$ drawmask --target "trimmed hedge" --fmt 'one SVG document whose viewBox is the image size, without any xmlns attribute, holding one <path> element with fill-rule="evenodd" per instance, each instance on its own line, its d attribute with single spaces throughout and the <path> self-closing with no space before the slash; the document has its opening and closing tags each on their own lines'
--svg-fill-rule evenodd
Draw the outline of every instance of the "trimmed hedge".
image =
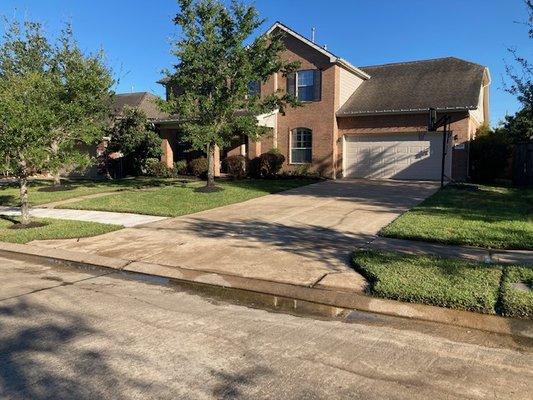
<svg viewBox="0 0 533 400">
<path fill-rule="evenodd" d="M 500 281 L 502 273 L 501 267 L 484 265 L 479 263 L 431 257 L 418 256 L 387 252 L 367 251 L 356 252 L 353 261 L 356 269 L 365 276 L 370 283 L 369 292 L 374 295 L 385 298 L 416 303 L 421 303 L 451 308 L 492 314 L 496 313 L 496 304 L 498 300 Z"/>
<path fill-rule="evenodd" d="M 507 316 L 521 318 L 526 318 L 533 319 L 533 267 L 526 267 L 512 266 L 505 269 L 502 285 L 501 294 L 501 301 L 502 313 Z M 521 290 L 515 286 L 518 284 L 522 284 L 529 288 L 529 290 Z"/>
</svg>

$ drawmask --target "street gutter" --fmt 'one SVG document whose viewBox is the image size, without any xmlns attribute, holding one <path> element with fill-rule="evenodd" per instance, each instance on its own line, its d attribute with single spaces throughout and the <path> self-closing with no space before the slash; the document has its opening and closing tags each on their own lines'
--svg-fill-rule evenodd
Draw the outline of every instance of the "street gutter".
<svg viewBox="0 0 533 400">
<path fill-rule="evenodd" d="M 533 339 L 533 321 L 517 319 L 432 306 L 382 299 L 368 296 L 363 293 L 332 288 L 302 286 L 225 274 L 194 270 L 180 267 L 170 267 L 157 264 L 106 257 L 92 254 L 59 249 L 47 248 L 31 245 L 0 242 L 0 256 L 27 261 L 51 263 L 80 267 L 95 267 L 153 277 L 155 281 L 161 278 L 184 285 L 201 292 L 215 293 L 229 299 L 233 299 L 253 306 L 260 305 L 281 310 L 328 317 L 349 316 L 350 311 L 360 311 L 446 324 L 495 333 Z"/>
</svg>

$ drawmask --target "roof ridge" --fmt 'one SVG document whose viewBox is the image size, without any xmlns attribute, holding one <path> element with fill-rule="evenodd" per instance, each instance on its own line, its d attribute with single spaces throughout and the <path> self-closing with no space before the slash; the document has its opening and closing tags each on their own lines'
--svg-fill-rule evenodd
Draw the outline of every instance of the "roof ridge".
<svg viewBox="0 0 533 400">
<path fill-rule="evenodd" d="M 144 91 L 140 91 L 138 92 L 133 92 L 119 93 L 115 93 L 115 96 L 121 96 L 138 95 L 144 95 L 150 92 Z"/>
<path fill-rule="evenodd" d="M 369 65 L 359 67 L 362 69 L 382 67 L 388 66 L 399 65 L 417 64 L 418 63 L 430 62 L 448 60 L 452 59 L 478 66 L 484 67 L 483 65 L 466 60 L 453 56 L 449 56 L 445 57 L 440 57 L 427 59 L 417 60 L 405 61 L 389 63 Z"/>
</svg>

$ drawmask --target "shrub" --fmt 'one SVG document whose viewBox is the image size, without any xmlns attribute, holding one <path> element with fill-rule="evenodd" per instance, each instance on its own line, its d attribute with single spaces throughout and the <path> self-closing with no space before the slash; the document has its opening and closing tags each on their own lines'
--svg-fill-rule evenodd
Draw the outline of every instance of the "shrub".
<svg viewBox="0 0 533 400">
<path fill-rule="evenodd" d="M 233 155 L 235 156 L 230 156 L 225 159 L 224 162 L 227 168 L 228 174 L 232 177 L 236 179 L 242 179 L 246 176 L 248 169 L 248 162 L 247 158 L 241 155 Z"/>
<path fill-rule="evenodd" d="M 502 292 L 501 296 L 502 312 L 505 316 L 533 319 L 533 268 L 529 267 L 522 267 L 514 266 L 506 268 L 502 282 Z M 517 287 L 521 284 L 522 288 Z"/>
<path fill-rule="evenodd" d="M 179 160 L 174 163 L 174 174 L 177 175 L 186 175 L 188 171 L 187 170 L 187 161 L 185 160 Z"/>
<path fill-rule="evenodd" d="M 510 151 L 510 146 L 507 137 L 500 133 L 496 132 L 489 132 L 478 136 L 470 143 L 470 174 L 473 181 L 478 182 L 492 182 L 499 178 L 503 177 L 509 163 Z"/>
<path fill-rule="evenodd" d="M 204 179 L 207 177 L 208 167 L 208 161 L 206 157 L 202 157 L 191 160 L 188 167 L 191 174 L 197 177 Z"/>
<path fill-rule="evenodd" d="M 271 150 L 250 161 L 250 175 L 255 177 L 270 178 L 275 177 L 280 171 L 286 158 L 276 149 L 271 149 Z"/>
<path fill-rule="evenodd" d="M 145 175 L 153 177 L 163 178 L 167 178 L 172 177 L 173 173 L 172 169 L 168 167 L 165 163 L 157 159 L 153 158 L 150 158 L 146 160 L 144 171 Z"/>
</svg>

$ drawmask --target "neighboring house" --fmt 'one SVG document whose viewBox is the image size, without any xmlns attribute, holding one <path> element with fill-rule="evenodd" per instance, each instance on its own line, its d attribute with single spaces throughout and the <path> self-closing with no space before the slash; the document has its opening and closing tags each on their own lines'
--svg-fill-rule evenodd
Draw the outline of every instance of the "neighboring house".
<svg viewBox="0 0 533 400">
<path fill-rule="evenodd" d="M 347 177 L 440 180 L 442 145 L 442 133 L 427 132 L 428 108 L 436 108 L 439 115 L 450 114 L 452 132 L 445 169 L 446 176 L 460 181 L 468 177 L 468 143 L 474 137 L 477 127 L 489 121 L 489 93 L 490 75 L 487 67 L 452 57 L 429 60 L 396 63 L 358 68 L 278 22 L 267 33 L 283 30 L 286 49 L 281 57 L 302 62 L 300 69 L 294 76 L 284 77 L 280 72 L 256 88 L 264 95 L 280 89 L 295 94 L 304 104 L 301 108 L 287 108 L 285 115 L 276 112 L 259 118 L 261 124 L 272 127 L 272 132 L 257 142 L 243 140 L 228 149 L 223 149 L 216 155 L 216 174 L 220 172 L 220 160 L 228 155 L 239 154 L 252 158 L 273 148 L 278 148 L 286 158 L 283 169 L 289 171 L 304 168 L 318 172 L 327 177 Z M 163 140 L 164 162 L 169 166 L 179 159 L 187 158 L 187 144 L 182 141 L 177 119 L 159 116 L 159 121 L 154 121 Z M 167 94 L 176 89 L 167 87 Z"/>
</svg>

